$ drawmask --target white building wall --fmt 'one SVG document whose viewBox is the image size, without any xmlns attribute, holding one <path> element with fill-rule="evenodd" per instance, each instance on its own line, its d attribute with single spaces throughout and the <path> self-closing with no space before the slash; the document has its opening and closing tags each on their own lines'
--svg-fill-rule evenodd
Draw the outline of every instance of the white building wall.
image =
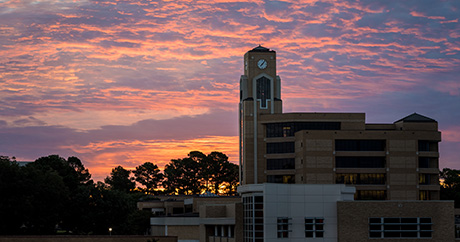
<svg viewBox="0 0 460 242">
<path fill-rule="evenodd" d="M 292 242 L 318 241 L 327 242 L 337 241 L 337 201 L 348 201 L 353 200 L 353 196 L 355 192 L 355 187 L 347 187 L 342 184 L 279 184 L 264 183 L 266 184 L 248 185 L 243 186 L 237 190 L 244 196 L 262 192 L 264 199 L 264 241 L 269 242 L 281 241 Z M 324 237 L 314 239 L 305 237 L 305 217 L 317 217 L 324 218 Z M 288 228 L 293 232 L 289 232 L 289 238 L 278 238 L 277 231 L 277 217 L 289 217 L 292 224 Z"/>
</svg>

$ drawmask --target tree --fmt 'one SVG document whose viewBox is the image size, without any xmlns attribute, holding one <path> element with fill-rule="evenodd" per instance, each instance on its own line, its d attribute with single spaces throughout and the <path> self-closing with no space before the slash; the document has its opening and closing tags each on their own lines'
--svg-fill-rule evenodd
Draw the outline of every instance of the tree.
<svg viewBox="0 0 460 242">
<path fill-rule="evenodd" d="M 162 184 L 165 189 L 165 192 L 169 194 L 177 194 L 186 195 L 199 194 L 201 190 L 201 186 L 199 174 L 200 174 L 200 168 L 197 162 L 190 156 L 182 159 L 173 159 L 170 163 L 165 166 L 164 173 L 165 178 Z"/>
<path fill-rule="evenodd" d="M 130 177 L 130 175 L 131 171 L 125 169 L 121 166 L 116 166 L 118 167 L 113 168 L 111 174 L 105 179 L 105 183 L 107 183 L 108 184 L 110 189 L 125 192 L 129 192 L 133 190 L 134 190 L 135 186 L 134 178 Z"/>
<path fill-rule="evenodd" d="M 447 168 L 444 168 L 440 173 L 441 184 L 440 191 L 440 199 L 443 200 L 454 200 L 456 208 L 460 208 L 460 170 L 456 170 Z"/>
<path fill-rule="evenodd" d="M 203 191 L 211 191 L 217 194 L 221 193 L 234 194 L 238 180 L 238 166 L 228 161 L 228 157 L 224 154 L 220 152 L 211 152 L 210 154 L 206 155 L 198 151 L 191 151 L 186 158 L 173 160 L 165 166 L 164 175 L 165 173 L 165 179 L 163 182 L 163 186 L 169 194 L 198 194 Z"/>
<path fill-rule="evenodd" d="M 149 194 L 157 194 L 156 190 L 161 183 L 163 179 L 163 174 L 161 174 L 159 169 L 158 166 L 152 163 L 148 162 L 136 167 L 133 173 L 135 177 L 135 180 L 141 184 L 145 187 L 144 191 Z"/>
<path fill-rule="evenodd" d="M 81 214 L 85 212 L 86 203 L 89 201 L 85 197 L 87 194 L 88 187 L 93 184 L 90 173 L 84 166 L 80 159 L 76 157 L 69 157 L 67 160 L 57 155 L 51 155 L 39 158 L 34 162 L 27 165 L 27 167 L 37 169 L 46 174 L 50 171 L 54 171 L 62 180 L 69 194 L 61 200 L 61 204 L 66 208 L 59 213 L 59 219 L 60 221 L 59 228 L 65 231 L 71 231 L 75 233 L 82 232 L 80 228 L 85 227 L 81 225 L 87 223 L 84 216 Z"/>
<path fill-rule="evenodd" d="M 0 227 L 0 234 L 18 234 L 20 226 L 21 226 L 25 215 L 22 211 L 24 203 L 24 195 L 22 190 L 25 186 L 23 180 L 21 169 L 15 161 L 6 156 L 0 156 Z"/>
<path fill-rule="evenodd" d="M 233 194 L 236 190 L 236 186 L 238 182 L 238 166 L 228 161 L 228 157 L 223 153 L 214 151 L 209 154 L 206 158 L 208 164 L 211 164 L 207 167 L 204 167 L 203 173 L 211 173 L 211 176 L 209 176 L 210 181 L 215 194 L 223 192 L 227 194 Z"/>
</svg>

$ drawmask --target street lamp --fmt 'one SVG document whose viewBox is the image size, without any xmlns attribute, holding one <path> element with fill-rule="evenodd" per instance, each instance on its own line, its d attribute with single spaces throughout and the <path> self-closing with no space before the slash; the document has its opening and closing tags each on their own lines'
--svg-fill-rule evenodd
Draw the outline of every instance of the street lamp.
<svg viewBox="0 0 460 242">
<path fill-rule="evenodd" d="M 111 227 L 107 230 L 109 230 L 109 234 L 111 237 L 112 233 L 112 228 Z"/>
</svg>

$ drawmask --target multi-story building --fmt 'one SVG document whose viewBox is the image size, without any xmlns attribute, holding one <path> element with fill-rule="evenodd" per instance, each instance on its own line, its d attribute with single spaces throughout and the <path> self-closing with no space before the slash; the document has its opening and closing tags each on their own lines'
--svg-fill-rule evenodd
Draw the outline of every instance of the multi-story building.
<svg viewBox="0 0 460 242">
<path fill-rule="evenodd" d="M 381 239 L 388 241 L 430 239 L 434 241 L 454 241 L 454 210 L 452 201 L 439 201 L 438 160 L 438 143 L 442 140 L 436 120 L 415 113 L 390 124 L 366 124 L 364 113 L 282 113 L 281 80 L 276 74 L 276 52 L 260 46 L 247 52 L 244 57 L 244 74 L 240 79 L 239 129 L 240 137 L 240 186 L 238 190 L 242 197 L 244 214 L 243 238 L 245 242 L 274 241 L 373 241 Z M 285 183 L 276 185 L 271 183 Z"/>
<path fill-rule="evenodd" d="M 440 201 L 438 174 L 438 143 L 442 140 L 436 120 L 414 113 L 391 124 L 366 124 L 364 113 L 282 113 L 281 80 L 276 74 L 276 52 L 259 46 L 244 54 L 244 73 L 240 80 L 239 127 L 240 145 L 240 185 L 237 189 L 242 198 L 196 198 L 164 203 L 157 201 L 149 205 L 156 212 L 163 215 L 152 218 L 151 222 L 153 235 L 173 235 L 184 241 L 220 242 L 321 241 L 325 242 L 404 241 L 454 241 L 454 201 Z M 167 211 L 174 212 L 169 217 Z"/>
<path fill-rule="evenodd" d="M 260 46 L 248 52 L 244 55 L 245 67 L 244 74 L 240 80 L 240 167 L 242 168 L 240 184 L 283 183 L 310 184 L 353 184 L 357 190 L 355 198 L 359 200 L 422 200 L 439 199 L 438 166 L 438 143 L 442 139 L 436 121 L 415 113 L 390 124 L 365 124 L 365 113 L 282 113 L 281 88 L 281 80 L 276 74 L 276 52 Z"/>
</svg>

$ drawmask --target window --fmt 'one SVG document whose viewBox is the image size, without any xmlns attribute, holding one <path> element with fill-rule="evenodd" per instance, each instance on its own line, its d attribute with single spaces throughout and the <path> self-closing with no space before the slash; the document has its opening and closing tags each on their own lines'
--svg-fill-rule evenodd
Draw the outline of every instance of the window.
<svg viewBox="0 0 460 242">
<path fill-rule="evenodd" d="M 276 170 L 291 169 L 295 169 L 295 159 L 293 158 L 285 158 L 281 159 L 267 159 L 267 170 Z"/>
<path fill-rule="evenodd" d="M 264 233 L 263 224 L 263 196 L 250 195 L 243 197 L 243 238 L 244 242 L 263 242 Z"/>
<path fill-rule="evenodd" d="M 431 200 L 430 193 L 430 192 L 426 190 L 422 190 L 420 191 L 419 192 L 419 200 Z"/>
<path fill-rule="evenodd" d="M 418 151 L 436 152 L 438 152 L 438 143 L 437 141 L 433 141 L 419 140 L 418 143 Z"/>
<path fill-rule="evenodd" d="M 377 184 L 382 185 L 386 184 L 386 175 L 383 173 L 353 173 L 349 174 L 336 174 L 336 184 Z"/>
<path fill-rule="evenodd" d="M 293 175 L 267 175 L 267 182 L 270 183 L 277 183 L 290 184 L 294 184 L 295 182 L 295 176 Z"/>
<path fill-rule="evenodd" d="M 432 234 L 432 225 L 431 218 L 369 218 L 369 237 L 372 238 L 431 238 Z"/>
<path fill-rule="evenodd" d="M 271 97 L 270 85 L 270 81 L 269 79 L 265 77 L 262 77 L 256 80 L 257 90 L 257 99 L 260 100 L 260 107 L 263 108 L 267 108 L 267 99 L 268 101 Z"/>
<path fill-rule="evenodd" d="M 267 154 L 288 153 L 294 153 L 295 151 L 295 143 L 293 142 L 281 142 L 279 143 L 267 143 Z"/>
<path fill-rule="evenodd" d="M 355 200 L 385 200 L 386 198 L 386 191 L 382 190 L 357 190 L 355 194 Z"/>
<path fill-rule="evenodd" d="M 291 232 L 291 230 L 289 230 L 289 228 L 291 224 L 289 221 L 291 218 L 285 217 L 278 217 L 277 220 L 277 237 L 280 238 L 289 238 L 289 232 Z"/>
<path fill-rule="evenodd" d="M 431 175 L 429 174 L 419 174 L 419 184 L 422 185 L 427 185 L 431 184 Z"/>
<path fill-rule="evenodd" d="M 266 124 L 266 137 L 270 138 L 273 137 L 285 137 L 294 136 L 296 132 L 303 130 L 340 130 L 341 124 L 340 122 L 284 122 L 282 123 L 272 123 Z"/>
<path fill-rule="evenodd" d="M 339 156 L 335 158 L 336 162 L 336 168 L 385 168 L 386 161 L 386 157 L 353 157 L 343 156 Z"/>
<path fill-rule="evenodd" d="M 335 140 L 335 150 L 338 151 L 385 151 L 386 144 L 386 140 Z"/>
<path fill-rule="evenodd" d="M 305 237 L 310 238 L 323 238 L 324 236 L 324 218 L 312 217 L 310 217 L 305 218 Z"/>
</svg>

